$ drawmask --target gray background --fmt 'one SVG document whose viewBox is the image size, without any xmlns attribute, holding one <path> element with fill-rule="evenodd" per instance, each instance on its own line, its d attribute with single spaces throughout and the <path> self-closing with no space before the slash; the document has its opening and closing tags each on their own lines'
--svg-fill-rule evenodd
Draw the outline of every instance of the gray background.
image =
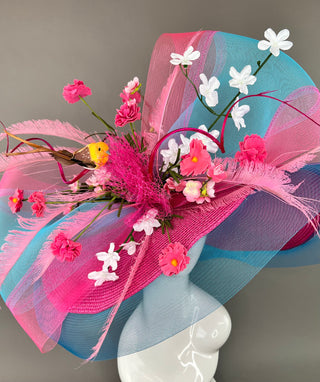
<svg viewBox="0 0 320 382">
<path fill-rule="evenodd" d="M 84 80 L 94 91 L 89 101 L 98 113 L 113 122 L 115 110 L 120 105 L 118 95 L 124 84 L 136 74 L 145 83 L 150 55 L 157 37 L 164 32 L 183 32 L 204 29 L 214 29 L 261 39 L 266 28 L 271 27 L 277 31 L 285 27 L 291 30 L 291 39 L 295 44 L 289 54 L 302 65 L 318 86 L 320 82 L 319 16 L 320 12 L 320 0 L 236 0 L 206 0 L 202 1 L 174 0 L 108 0 L 0 1 L 0 118 L 8 125 L 23 120 L 44 118 L 68 121 L 88 131 L 101 128 L 81 104 L 68 105 L 61 96 L 63 86 L 75 78 Z M 218 382 L 318 382 L 320 378 L 320 266 L 311 266 L 297 269 L 265 269 L 226 306 L 234 323 L 230 341 L 222 348 L 216 378 Z M 97 362 L 77 369 L 81 361 L 59 347 L 44 355 L 39 352 L 2 303 L 0 314 L 0 382 L 13 382 L 68 381 L 119 382 L 115 361 Z"/>
</svg>

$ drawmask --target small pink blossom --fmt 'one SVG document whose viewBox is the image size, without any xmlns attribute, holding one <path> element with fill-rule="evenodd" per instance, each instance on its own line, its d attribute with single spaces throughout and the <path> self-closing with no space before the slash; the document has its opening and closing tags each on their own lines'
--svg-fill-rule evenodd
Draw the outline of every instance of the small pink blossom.
<svg viewBox="0 0 320 382">
<path fill-rule="evenodd" d="M 235 156 L 235 160 L 239 162 L 241 166 L 247 161 L 257 163 L 263 163 L 267 155 L 265 148 L 265 142 L 263 138 L 256 134 L 253 134 L 245 137 L 243 142 L 239 142 L 240 151 L 236 152 Z"/>
<path fill-rule="evenodd" d="M 92 92 L 90 88 L 85 85 L 82 81 L 75 79 L 73 84 L 69 84 L 65 86 L 62 93 L 65 100 L 69 103 L 75 103 L 79 101 L 81 96 L 83 98 L 92 94 Z"/>
<path fill-rule="evenodd" d="M 185 269 L 189 263 L 190 258 L 187 254 L 187 250 L 182 244 L 178 242 L 170 243 L 167 247 L 163 249 L 159 257 L 159 264 L 163 274 L 167 276 L 171 276 L 177 274 Z"/>
<path fill-rule="evenodd" d="M 156 219 L 157 214 L 158 216 L 158 210 L 154 208 L 152 209 L 151 209 L 136 222 L 133 226 L 134 231 L 139 232 L 145 231 L 146 236 L 150 236 L 153 232 L 153 228 L 156 228 L 161 226 L 160 222 Z"/>
<path fill-rule="evenodd" d="M 70 262 L 74 261 L 76 257 L 80 255 L 82 245 L 67 238 L 65 234 L 61 231 L 54 239 L 54 240 L 51 244 L 51 249 L 53 254 L 58 260 L 62 262 L 65 261 Z"/>
<path fill-rule="evenodd" d="M 183 191 L 184 196 L 186 197 L 187 201 L 191 202 L 195 202 L 201 195 L 201 191 L 202 183 L 199 181 L 195 181 L 191 180 L 186 182 L 186 185 Z"/>
<path fill-rule="evenodd" d="M 192 175 L 196 175 L 203 174 L 207 170 L 211 163 L 211 159 L 210 155 L 203 144 L 201 140 L 197 139 L 193 139 L 190 144 L 190 151 L 188 155 L 183 156 L 180 164 L 180 171 L 183 176 Z"/>
<path fill-rule="evenodd" d="M 164 189 L 170 193 L 170 190 L 173 190 L 177 192 L 182 192 L 184 189 L 186 185 L 186 181 L 182 180 L 179 183 L 177 182 L 172 178 L 168 178 L 166 181 L 165 186 L 164 184 Z"/>
<path fill-rule="evenodd" d="M 102 186 L 102 187 L 106 185 L 109 181 L 111 176 L 110 172 L 108 172 L 106 166 L 104 166 L 94 170 L 92 175 L 86 180 L 86 184 L 89 186 L 95 187 Z"/>
<path fill-rule="evenodd" d="M 38 191 L 31 194 L 28 199 L 29 202 L 34 203 L 32 206 L 33 215 L 36 215 L 36 217 L 42 217 L 44 213 L 46 206 L 46 200 L 43 193 Z"/>
<path fill-rule="evenodd" d="M 200 197 L 199 197 L 194 201 L 198 204 L 202 204 L 205 202 L 210 202 L 210 199 L 215 197 L 215 192 L 214 188 L 215 182 L 211 180 L 203 186 L 202 187 L 200 194 Z"/>
<path fill-rule="evenodd" d="M 9 197 L 9 199 L 8 204 L 12 212 L 12 213 L 16 213 L 20 211 L 23 205 L 23 190 L 17 189 L 16 189 L 13 195 Z"/>
<path fill-rule="evenodd" d="M 125 87 L 120 95 L 120 98 L 121 96 L 123 102 L 126 102 L 132 99 L 135 99 L 137 104 L 141 102 L 141 95 L 139 92 L 141 85 L 139 80 L 138 77 L 134 77 L 133 80 L 132 80 L 128 82 L 126 87 Z"/>
<path fill-rule="evenodd" d="M 127 124 L 135 122 L 137 120 L 141 119 L 140 107 L 137 104 L 136 100 L 134 99 L 133 99 L 126 102 L 121 105 L 120 109 L 117 109 L 117 114 L 115 118 L 115 125 L 119 127 L 122 127 Z"/>
<path fill-rule="evenodd" d="M 209 177 L 216 183 L 218 183 L 222 181 L 226 178 L 227 174 L 226 173 L 223 169 L 223 165 L 221 164 L 216 165 L 213 161 L 207 172 L 208 177 Z"/>
</svg>

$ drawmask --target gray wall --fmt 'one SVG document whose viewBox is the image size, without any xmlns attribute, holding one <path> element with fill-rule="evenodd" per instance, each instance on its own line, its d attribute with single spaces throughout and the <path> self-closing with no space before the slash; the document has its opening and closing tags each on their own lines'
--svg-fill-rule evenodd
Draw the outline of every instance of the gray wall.
<svg viewBox="0 0 320 382">
<path fill-rule="evenodd" d="M 95 91 L 89 100 L 97 111 L 111 121 L 119 104 L 118 94 L 122 87 L 132 76 L 137 75 L 145 83 L 150 55 L 157 37 L 164 32 L 177 32 L 213 29 L 262 39 L 263 31 L 269 26 L 277 30 L 287 27 L 292 32 L 291 39 L 295 44 L 289 54 L 303 66 L 318 85 L 320 81 L 319 17 L 320 11 L 320 0 L 228 0 L 193 0 L 130 0 L 63 0 L 47 1 L 0 0 L 0 119 L 8 125 L 23 120 L 45 118 L 66 120 L 88 131 L 100 128 L 81 104 L 69 105 L 60 97 L 63 86 L 75 78 L 84 80 Z M 319 302 L 320 266 L 313 266 L 297 269 L 265 269 L 226 306 L 233 320 L 233 329 L 229 342 L 222 348 L 216 382 L 318 382 L 320 378 L 320 307 Z M 97 362 L 77 369 L 81 362 L 60 347 L 45 355 L 39 352 L 2 303 L 3 308 L 0 312 L 0 382 L 85 381 L 119 382 L 115 361 Z"/>
</svg>

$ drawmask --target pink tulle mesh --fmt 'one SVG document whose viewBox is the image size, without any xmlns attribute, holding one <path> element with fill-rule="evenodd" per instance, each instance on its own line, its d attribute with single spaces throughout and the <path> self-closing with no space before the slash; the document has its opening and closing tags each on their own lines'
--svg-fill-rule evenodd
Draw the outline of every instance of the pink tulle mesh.
<svg viewBox="0 0 320 382">
<path fill-rule="evenodd" d="M 156 142 L 169 131 L 178 118 L 190 105 L 195 100 L 196 95 L 187 81 L 180 71 L 179 67 L 168 64 L 172 52 L 183 54 L 187 46 L 193 46 L 200 49 L 206 53 L 201 55 L 199 60 L 193 63 L 190 70 L 190 77 L 192 75 L 198 85 L 200 81 L 199 74 L 203 72 L 204 65 L 209 66 L 207 69 L 213 68 L 215 64 L 214 53 L 214 47 L 209 48 L 215 32 L 209 31 L 201 31 L 196 33 L 186 33 L 176 34 L 174 38 L 172 34 L 163 34 L 159 39 L 157 43 L 157 49 L 154 49 L 150 63 L 142 119 L 142 134 L 145 138 L 149 151 L 151 151 Z M 190 115 L 186 115 L 185 119 L 182 127 L 187 127 Z M 207 53 L 212 55 L 210 60 L 207 59 Z"/>
</svg>

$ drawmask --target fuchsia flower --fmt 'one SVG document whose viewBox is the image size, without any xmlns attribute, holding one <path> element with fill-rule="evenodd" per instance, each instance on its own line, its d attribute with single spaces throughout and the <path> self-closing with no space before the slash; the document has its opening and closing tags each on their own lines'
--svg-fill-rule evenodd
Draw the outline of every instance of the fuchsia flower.
<svg viewBox="0 0 320 382">
<path fill-rule="evenodd" d="M 141 95 L 139 92 L 141 85 L 139 80 L 138 77 L 134 77 L 133 80 L 129 81 L 126 87 L 125 87 L 120 95 L 120 98 L 121 96 L 123 102 L 126 102 L 130 100 L 135 99 L 137 104 L 141 102 Z"/>
<path fill-rule="evenodd" d="M 54 240 L 51 244 L 51 249 L 53 254 L 58 260 L 62 262 L 65 261 L 70 262 L 74 261 L 76 257 L 80 255 L 82 245 L 67 238 L 65 234 L 61 231 L 54 239 Z"/>
<path fill-rule="evenodd" d="M 208 177 L 209 177 L 216 183 L 218 183 L 222 181 L 226 178 L 227 174 L 223 169 L 222 163 L 217 165 L 213 162 L 207 172 Z"/>
<path fill-rule="evenodd" d="M 163 249 L 159 257 L 159 264 L 162 271 L 164 275 L 169 276 L 173 276 L 171 275 L 177 274 L 185 269 L 188 264 L 189 264 L 190 258 L 187 254 L 187 249 L 179 242 L 175 242 L 174 243 L 170 243 L 167 247 Z"/>
<path fill-rule="evenodd" d="M 14 196 L 9 197 L 9 199 L 8 204 L 12 212 L 12 213 L 16 213 L 20 211 L 23 205 L 23 190 L 17 189 L 16 189 L 13 195 Z"/>
<path fill-rule="evenodd" d="M 117 114 L 115 118 L 115 125 L 119 127 L 123 127 L 125 125 L 129 123 L 135 122 L 137 120 L 141 119 L 140 107 L 138 106 L 136 101 L 135 99 L 131 99 L 123 104 L 120 108 L 121 109 L 117 109 Z"/>
<path fill-rule="evenodd" d="M 79 96 L 83 98 L 92 94 L 92 92 L 90 88 L 85 85 L 82 81 L 75 79 L 73 84 L 68 84 L 68 85 L 64 87 L 63 92 L 62 94 L 65 100 L 69 103 L 75 103 L 79 101 L 80 100 Z"/>
<path fill-rule="evenodd" d="M 241 166 L 247 161 L 257 163 L 263 163 L 267 155 L 265 148 L 265 142 L 263 138 L 256 134 L 253 134 L 245 137 L 243 142 L 239 142 L 240 151 L 236 152 L 235 156 L 235 160 L 239 162 Z"/>
<path fill-rule="evenodd" d="M 46 200 L 43 193 L 41 192 L 35 192 L 31 194 L 28 199 L 29 202 L 34 203 L 32 206 L 33 215 L 35 215 L 38 217 L 42 217 L 44 213 L 46 207 L 45 202 L 46 204 Z"/>
<path fill-rule="evenodd" d="M 182 192 L 184 189 L 186 185 L 186 181 L 182 180 L 179 183 L 177 182 L 172 178 L 168 178 L 166 181 L 165 186 L 164 184 L 164 189 L 170 193 L 170 190 L 173 190 L 177 192 Z"/>
<path fill-rule="evenodd" d="M 180 171 L 183 176 L 190 175 L 196 175 L 203 174 L 207 170 L 211 163 L 211 159 L 210 155 L 203 144 L 201 140 L 197 139 L 193 139 L 190 144 L 190 151 L 188 155 L 183 156 L 180 164 Z"/>
</svg>

